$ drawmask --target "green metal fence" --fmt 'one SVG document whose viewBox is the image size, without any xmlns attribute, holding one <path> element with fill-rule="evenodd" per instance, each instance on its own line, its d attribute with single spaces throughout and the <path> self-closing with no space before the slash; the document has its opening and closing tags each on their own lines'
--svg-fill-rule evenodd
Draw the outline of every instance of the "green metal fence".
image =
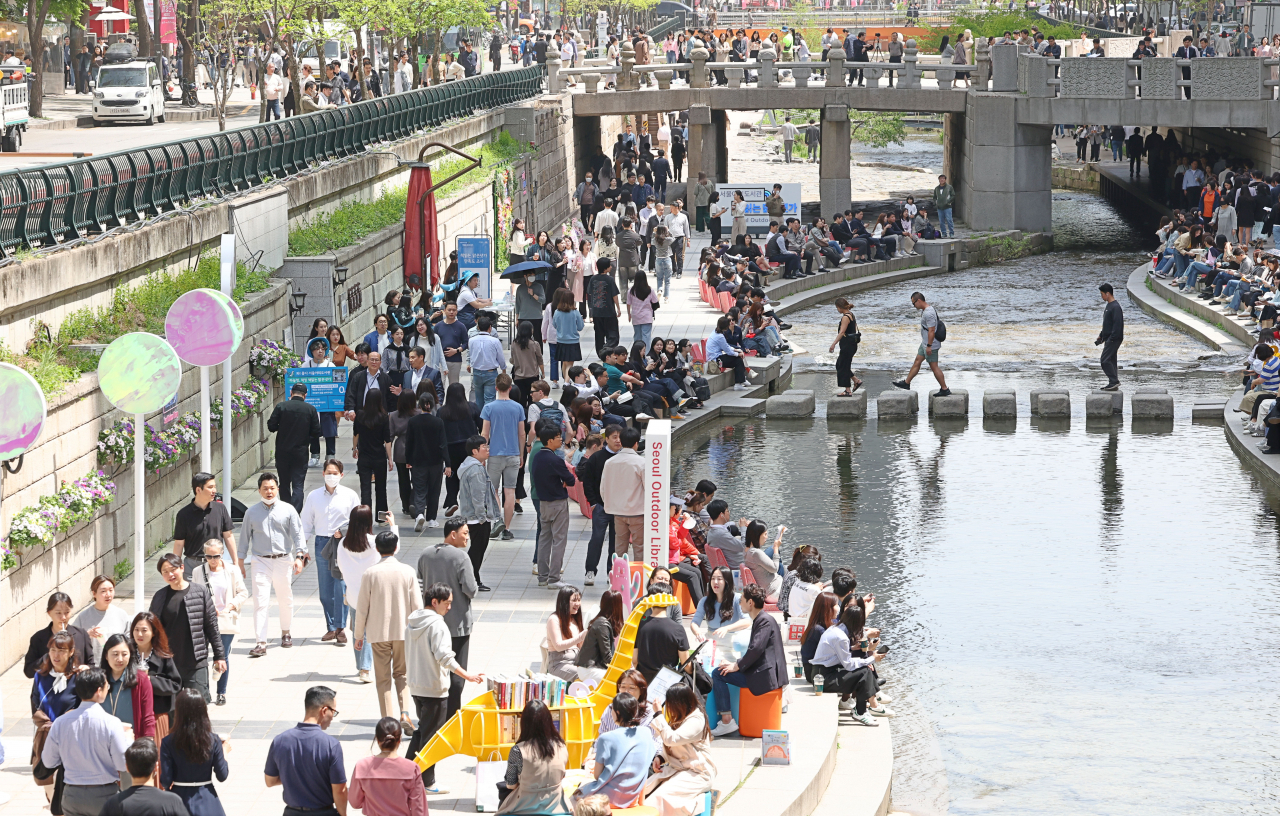
<svg viewBox="0 0 1280 816">
<path fill-rule="evenodd" d="M 400 139 L 457 118 L 534 97 L 541 92 L 546 67 L 533 66 L 517 70 L 486 74 L 436 86 L 210 135 L 28 169 L 0 173 L 0 250 L 9 255 L 18 249 L 46 246 L 91 235 L 172 210 L 199 199 L 248 189 L 301 172 L 317 163 L 362 153 L 376 144 Z"/>
<path fill-rule="evenodd" d="M 659 45 L 668 33 L 679 31 L 682 26 L 682 18 L 678 16 L 667 19 L 648 31 L 649 36 Z"/>
</svg>

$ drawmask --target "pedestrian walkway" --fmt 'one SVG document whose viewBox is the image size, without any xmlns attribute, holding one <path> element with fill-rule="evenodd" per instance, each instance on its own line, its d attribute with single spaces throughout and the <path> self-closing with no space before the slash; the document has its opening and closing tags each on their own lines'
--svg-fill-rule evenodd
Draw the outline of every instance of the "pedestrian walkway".
<svg viewBox="0 0 1280 816">
<path fill-rule="evenodd" d="M 272 602 L 269 650 L 262 659 L 247 656 L 254 644 L 251 609 L 247 606 L 241 619 L 241 631 L 231 649 L 227 705 L 209 708 L 214 728 L 229 744 L 230 779 L 216 787 L 228 813 L 277 814 L 282 807 L 280 788 L 265 788 L 261 776 L 270 739 L 301 720 L 303 695 L 309 686 L 323 684 L 336 689 L 339 714 L 329 731 L 342 742 L 348 774 L 358 760 L 375 752 L 372 739 L 380 708 L 373 685 L 359 682 L 351 648 L 320 642 L 326 628 L 318 598 L 317 568 L 313 562 L 294 581 L 293 648 L 280 649 L 277 608 Z M 539 668 L 546 619 L 552 610 L 555 594 L 538 586 L 533 570 L 535 515 L 528 500 L 512 523 L 513 542 L 491 541 L 482 571 L 483 581 L 494 589 L 478 595 L 473 606 L 477 626 L 472 637 L 470 669 L 492 675 Z M 5 701 L 3 743 L 8 760 L 0 776 L 0 790 L 14 797 L 0 812 L 38 814 L 45 806 L 44 795 L 32 781 L 27 763 L 33 730 L 28 703 L 31 685 L 17 664 L 0 677 L 0 693 Z M 658 313 L 653 336 L 704 338 L 721 314 L 699 301 L 695 269 L 673 281 L 671 298 Z M 456 756 L 439 765 L 438 781 L 450 794 L 431 798 L 431 810 L 474 813 L 474 759 Z M 590 535 L 590 521 L 571 509 L 564 580 L 584 589 L 584 609 L 588 618 L 595 614 L 604 583 L 583 587 L 585 554 Z M 728 793 L 751 775 L 759 741 L 718 739 L 714 754 L 721 770 L 715 787 Z M 765 793 L 783 804 L 791 789 L 799 790 L 826 756 L 820 739 L 813 755 L 806 755 L 793 737 L 793 748 L 804 760 L 787 769 L 789 783 Z M 413 533 L 412 521 L 397 515 L 402 537 L 400 560 L 415 567 L 421 551 L 442 539 L 440 528 Z M 337 454 L 346 464 L 344 484 L 358 490 L 348 422 L 341 423 Z M 814 698 L 798 692 L 794 722 L 807 721 L 809 706 L 834 707 L 834 697 Z M 144 573 L 148 598 L 163 585 L 154 567 L 158 553 L 148 557 Z M 232 493 L 247 505 L 258 501 L 253 479 Z M 117 603 L 132 613 L 132 580 L 121 583 Z M 394 511 L 399 509 L 396 473 L 389 473 L 388 496 Z M 322 485 L 321 470 L 311 469 L 306 480 L 308 492 Z M 828 711 L 821 717 L 832 732 L 825 745 L 834 743 L 835 717 Z M 752 805 L 754 796 L 735 797 L 744 814 Z M 694 259 L 707 238 L 695 239 L 689 251 Z M 480 694 L 484 689 L 468 684 L 463 700 Z M 594 348 L 589 325 L 582 342 L 583 349 Z M 754 784 L 769 787 L 769 778 L 756 778 Z"/>
</svg>

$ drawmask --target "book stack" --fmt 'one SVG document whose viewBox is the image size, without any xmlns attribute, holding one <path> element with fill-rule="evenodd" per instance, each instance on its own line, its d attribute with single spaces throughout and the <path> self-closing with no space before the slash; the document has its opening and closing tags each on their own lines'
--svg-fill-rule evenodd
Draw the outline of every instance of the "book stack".
<svg viewBox="0 0 1280 816">
<path fill-rule="evenodd" d="M 532 673 L 527 677 L 514 677 L 503 675 L 495 675 L 487 678 L 488 690 L 494 694 L 499 710 L 522 710 L 528 701 L 538 699 L 550 708 L 555 708 L 564 704 L 569 684 L 566 680 L 548 674 Z"/>
</svg>

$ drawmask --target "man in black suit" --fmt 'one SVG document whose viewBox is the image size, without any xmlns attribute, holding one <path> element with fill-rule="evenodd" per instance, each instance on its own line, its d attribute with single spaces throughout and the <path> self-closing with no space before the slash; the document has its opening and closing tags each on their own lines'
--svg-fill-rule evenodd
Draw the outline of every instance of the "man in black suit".
<svg viewBox="0 0 1280 816">
<path fill-rule="evenodd" d="M 307 388 L 303 383 L 297 383 L 292 386 L 290 399 L 276 405 L 268 421 L 268 430 L 276 434 L 276 463 L 280 476 L 280 493 L 283 500 L 292 504 L 300 514 L 303 505 L 306 473 L 310 447 L 313 440 L 317 442 L 321 432 L 318 410 L 305 401 Z"/>
<path fill-rule="evenodd" d="M 742 606 L 752 619 L 751 635 L 748 649 L 736 663 L 718 667 L 712 674 L 713 689 L 719 721 L 712 731 L 713 736 L 722 736 L 738 731 L 738 725 L 732 718 L 728 685 L 747 689 L 757 697 L 785 686 L 788 682 L 786 675 L 786 658 L 779 624 L 771 615 L 763 614 L 766 602 L 764 590 L 757 584 L 749 584 L 742 589 Z"/>
<path fill-rule="evenodd" d="M 421 383 L 425 380 L 434 383 L 437 404 L 444 396 L 443 380 L 440 372 L 426 364 L 426 353 L 424 347 L 416 346 L 410 349 L 410 370 L 403 372 L 398 372 L 395 378 L 401 380 L 391 386 L 391 392 L 398 397 L 405 388 L 417 396 L 422 396 L 419 390 Z"/>
<path fill-rule="evenodd" d="M 417 511 L 415 531 L 421 532 L 424 526 L 439 527 L 436 517 L 439 502 L 442 479 L 448 468 L 448 459 L 446 437 L 443 421 L 431 412 L 437 403 L 428 395 L 423 395 L 418 402 L 423 412 L 411 418 L 407 426 L 405 450 L 406 463 L 410 471 L 412 484 L 412 505 Z"/>
<path fill-rule="evenodd" d="M 369 352 L 365 369 L 354 369 L 350 376 L 344 402 L 345 417 L 354 422 L 357 410 L 363 410 L 368 391 L 380 390 L 389 413 L 395 410 L 396 395 L 391 392 L 392 383 L 390 376 L 381 370 L 381 355 L 377 352 Z"/>
</svg>

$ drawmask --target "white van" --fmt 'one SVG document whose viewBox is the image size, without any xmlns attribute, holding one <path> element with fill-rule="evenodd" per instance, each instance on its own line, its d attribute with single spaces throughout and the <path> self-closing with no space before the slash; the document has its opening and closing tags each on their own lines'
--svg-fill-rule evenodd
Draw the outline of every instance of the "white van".
<svg viewBox="0 0 1280 816">
<path fill-rule="evenodd" d="M 129 62 L 101 65 L 96 88 L 93 95 L 93 116 L 95 123 L 118 121 L 142 121 L 149 125 L 165 121 L 165 92 L 155 62 L 134 60 Z"/>
</svg>

